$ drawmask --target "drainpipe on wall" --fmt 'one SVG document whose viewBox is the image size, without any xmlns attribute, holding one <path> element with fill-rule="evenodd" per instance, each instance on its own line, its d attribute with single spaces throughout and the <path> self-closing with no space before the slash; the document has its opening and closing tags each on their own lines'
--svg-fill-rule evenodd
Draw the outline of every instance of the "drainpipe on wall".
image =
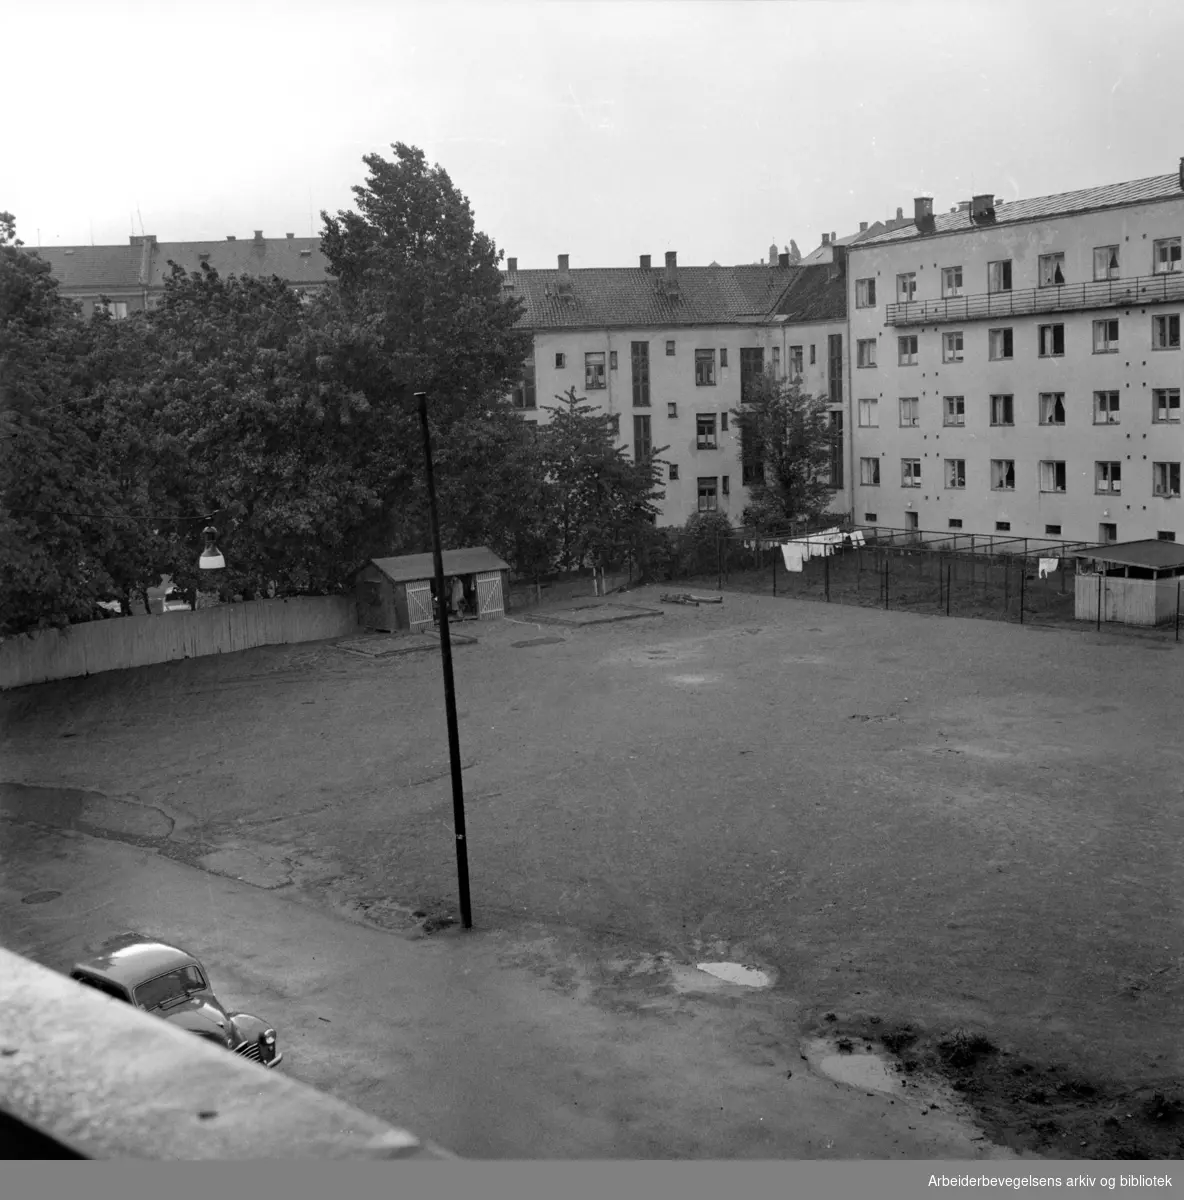
<svg viewBox="0 0 1184 1200">
<path fill-rule="evenodd" d="M 850 515 L 853 524 L 855 511 L 854 498 L 854 476 L 853 472 L 854 454 L 853 390 L 854 386 L 851 329 L 850 323 L 851 299 L 850 290 L 853 286 L 854 274 L 848 259 L 847 284 L 845 291 L 846 302 L 845 339 L 846 379 L 844 383 L 844 433 L 847 443 L 848 470 L 846 477 L 845 492 L 850 498 Z"/>
</svg>

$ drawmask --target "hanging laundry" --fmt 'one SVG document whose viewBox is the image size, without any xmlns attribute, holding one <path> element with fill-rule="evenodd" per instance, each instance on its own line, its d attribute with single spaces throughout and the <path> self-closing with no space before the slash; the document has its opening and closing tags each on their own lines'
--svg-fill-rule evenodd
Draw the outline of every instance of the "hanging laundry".
<svg viewBox="0 0 1184 1200">
<path fill-rule="evenodd" d="M 850 535 L 852 544 L 858 547 L 864 545 L 865 537 L 862 530 L 855 530 Z"/>
<path fill-rule="evenodd" d="M 1059 559 L 1055 558 L 1040 558 L 1038 566 L 1039 574 L 1039 578 L 1044 578 L 1056 571 L 1059 566 Z"/>
<path fill-rule="evenodd" d="M 801 543 L 793 542 L 788 542 L 781 545 L 782 556 L 786 571 L 792 572 L 802 572 L 803 566 L 804 548 Z"/>
</svg>

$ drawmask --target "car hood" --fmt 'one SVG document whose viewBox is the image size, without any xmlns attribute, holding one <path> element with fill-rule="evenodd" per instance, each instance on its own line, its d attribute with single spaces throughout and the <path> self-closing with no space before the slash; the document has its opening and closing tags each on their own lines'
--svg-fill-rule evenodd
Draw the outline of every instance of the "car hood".
<svg viewBox="0 0 1184 1200">
<path fill-rule="evenodd" d="M 237 1033 L 229 1016 L 216 1001 L 209 997 L 194 996 L 158 1015 L 171 1023 L 190 1032 L 206 1036 L 217 1035 L 229 1045 L 236 1039 Z"/>
</svg>

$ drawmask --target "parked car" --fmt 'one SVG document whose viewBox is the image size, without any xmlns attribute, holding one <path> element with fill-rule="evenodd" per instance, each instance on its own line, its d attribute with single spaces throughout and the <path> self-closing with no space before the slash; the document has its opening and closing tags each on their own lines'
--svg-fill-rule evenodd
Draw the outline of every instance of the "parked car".
<svg viewBox="0 0 1184 1200">
<path fill-rule="evenodd" d="M 135 935 L 127 935 L 111 940 L 96 956 L 75 965 L 69 975 L 74 981 L 165 1019 L 173 1024 L 272 1069 L 284 1059 L 277 1047 L 275 1030 L 255 1015 L 228 1011 L 214 995 L 203 965 L 192 955 L 177 947 Z"/>
</svg>

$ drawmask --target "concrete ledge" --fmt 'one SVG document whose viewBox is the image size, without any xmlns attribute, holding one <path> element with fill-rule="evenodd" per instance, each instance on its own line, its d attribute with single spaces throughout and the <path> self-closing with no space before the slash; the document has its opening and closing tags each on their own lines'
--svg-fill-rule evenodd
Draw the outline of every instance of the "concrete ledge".
<svg viewBox="0 0 1184 1200">
<path fill-rule="evenodd" d="M 65 977 L 0 948 L 0 1134 L 6 1158 L 78 1157 L 91 1159 L 226 1160 L 297 1158 L 352 1159 L 447 1159 L 451 1155 L 344 1103 L 232 1054 L 123 1003 L 81 987 Z"/>
</svg>

